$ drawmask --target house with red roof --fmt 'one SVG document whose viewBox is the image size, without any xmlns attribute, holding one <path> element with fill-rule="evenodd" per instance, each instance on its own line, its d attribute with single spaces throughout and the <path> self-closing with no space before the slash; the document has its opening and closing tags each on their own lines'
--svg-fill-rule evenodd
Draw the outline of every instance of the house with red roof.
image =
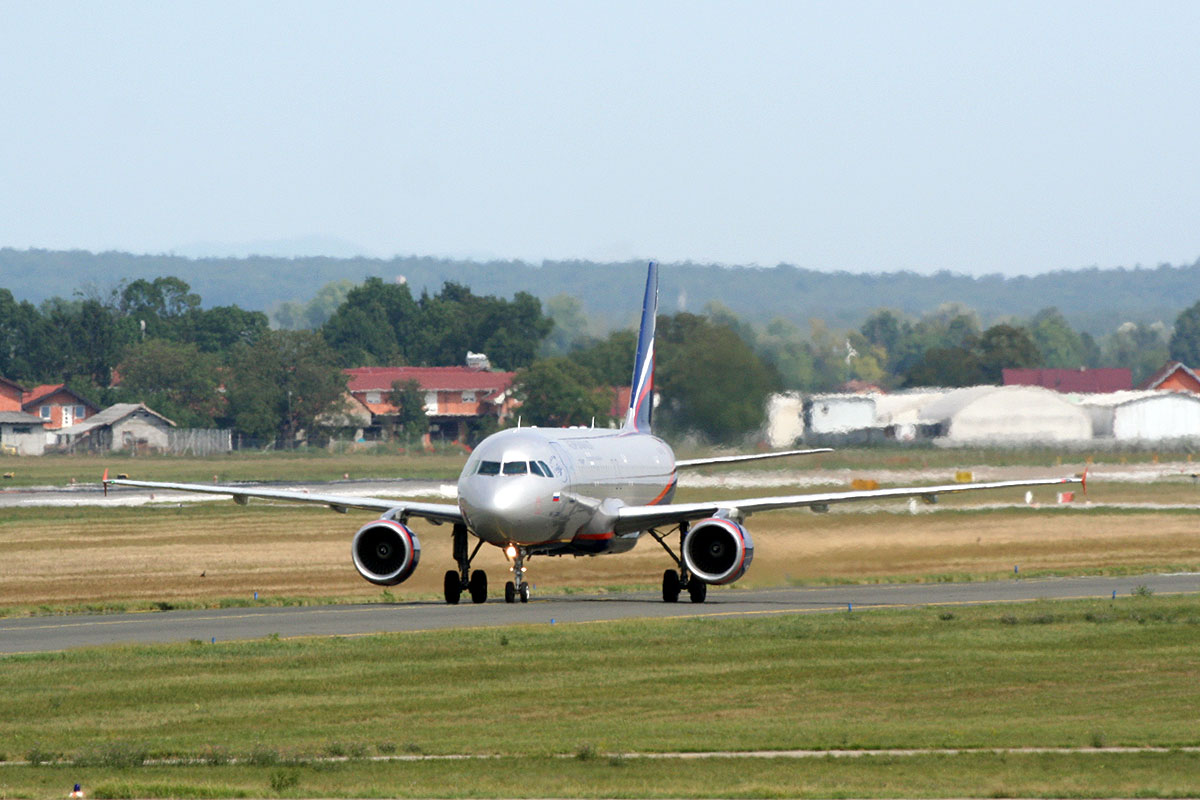
<svg viewBox="0 0 1200 800">
<path fill-rule="evenodd" d="M 1178 361 L 1170 361 L 1144 382 L 1140 388 L 1170 391 L 1184 391 L 1200 395 L 1200 378 L 1195 371 Z"/>
<path fill-rule="evenodd" d="M 1002 370 L 1003 386 L 1037 386 L 1065 393 L 1081 393 L 1096 394 L 1130 390 L 1132 386 L 1132 374 L 1128 368 L 1089 368 L 1069 369 L 1047 368 L 1006 368 Z"/>
<path fill-rule="evenodd" d="M 22 400 L 26 391 L 22 385 L 3 377 L 0 377 L 0 411 L 20 412 L 22 408 Z"/>
<path fill-rule="evenodd" d="M 42 419 L 47 430 L 56 430 L 74 425 L 98 413 L 99 408 L 66 386 L 61 384 L 43 385 L 23 393 L 20 410 Z"/>
<path fill-rule="evenodd" d="M 397 414 L 397 408 L 387 399 L 394 385 L 415 381 L 424 395 L 425 410 L 430 422 L 430 431 L 451 440 L 461 441 L 466 436 L 468 423 L 472 420 L 490 417 L 501 423 L 510 415 L 517 404 L 512 391 L 514 372 L 496 372 L 464 366 L 451 367 L 363 367 L 343 370 L 349 376 L 348 391 L 354 401 L 370 413 L 374 430 L 364 430 L 367 439 L 380 436 L 387 419 Z"/>
</svg>

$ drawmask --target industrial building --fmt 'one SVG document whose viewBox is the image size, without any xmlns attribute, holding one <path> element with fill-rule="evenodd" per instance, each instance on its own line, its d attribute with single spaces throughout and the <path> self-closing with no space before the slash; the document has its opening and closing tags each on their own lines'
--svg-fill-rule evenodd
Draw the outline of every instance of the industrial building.
<svg viewBox="0 0 1200 800">
<path fill-rule="evenodd" d="M 1077 398 L 1079 405 L 1087 411 L 1092 421 L 1093 436 L 1099 439 L 1109 438 L 1121 442 L 1154 441 L 1191 438 L 1200 438 L 1200 396 L 1185 392 L 1173 392 L 1142 390 L 1086 395 Z"/>
<path fill-rule="evenodd" d="M 1022 444 L 1077 441 L 1090 439 L 1092 435 L 1091 417 L 1086 410 L 1066 399 L 1062 394 L 1045 388 L 1028 386 L 975 386 L 951 391 L 923 407 L 918 416 L 923 423 L 938 426 L 938 438 L 949 444 Z"/>
</svg>

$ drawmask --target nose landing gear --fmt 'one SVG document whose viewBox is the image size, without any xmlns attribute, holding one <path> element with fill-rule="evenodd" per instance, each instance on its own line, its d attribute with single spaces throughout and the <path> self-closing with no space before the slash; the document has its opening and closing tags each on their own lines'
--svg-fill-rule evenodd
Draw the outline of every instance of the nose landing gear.
<svg viewBox="0 0 1200 800">
<path fill-rule="evenodd" d="M 513 563 L 512 571 L 515 579 L 506 583 L 505 590 L 505 603 L 514 603 L 519 598 L 520 602 L 525 603 L 529 602 L 530 592 L 529 585 L 524 579 L 525 570 L 523 563 L 526 554 L 525 548 L 509 545 L 505 553 L 512 559 Z"/>
</svg>

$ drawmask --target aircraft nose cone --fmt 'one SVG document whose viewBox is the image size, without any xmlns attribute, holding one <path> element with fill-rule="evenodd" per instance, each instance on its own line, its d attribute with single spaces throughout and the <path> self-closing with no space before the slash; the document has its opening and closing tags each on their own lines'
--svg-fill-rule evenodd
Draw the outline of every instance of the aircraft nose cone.
<svg viewBox="0 0 1200 800">
<path fill-rule="evenodd" d="M 507 479 L 503 477 L 496 479 L 473 476 L 459 486 L 459 504 L 470 526 L 479 537 L 493 543 L 535 543 L 544 541 L 551 536 L 549 521 L 545 514 L 545 502 L 537 491 L 540 487 L 525 479 L 519 478 Z"/>
<path fill-rule="evenodd" d="M 496 486 L 492 485 L 496 479 L 487 478 L 489 485 L 483 485 L 484 479 L 474 477 L 462 482 L 459 488 L 459 504 L 471 527 L 480 538 L 491 541 L 498 541 L 502 539 L 501 524 L 503 517 L 497 501 Z"/>
</svg>

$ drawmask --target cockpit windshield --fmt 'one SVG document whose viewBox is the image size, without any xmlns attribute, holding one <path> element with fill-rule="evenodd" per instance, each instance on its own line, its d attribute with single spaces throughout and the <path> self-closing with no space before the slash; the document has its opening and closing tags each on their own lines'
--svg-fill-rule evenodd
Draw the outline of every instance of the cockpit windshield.
<svg viewBox="0 0 1200 800">
<path fill-rule="evenodd" d="M 552 469 L 543 461 L 510 461 L 506 462 L 486 461 L 480 461 L 475 473 L 478 475 L 495 476 L 499 475 L 512 476 L 531 474 L 547 478 L 553 477 Z"/>
</svg>

